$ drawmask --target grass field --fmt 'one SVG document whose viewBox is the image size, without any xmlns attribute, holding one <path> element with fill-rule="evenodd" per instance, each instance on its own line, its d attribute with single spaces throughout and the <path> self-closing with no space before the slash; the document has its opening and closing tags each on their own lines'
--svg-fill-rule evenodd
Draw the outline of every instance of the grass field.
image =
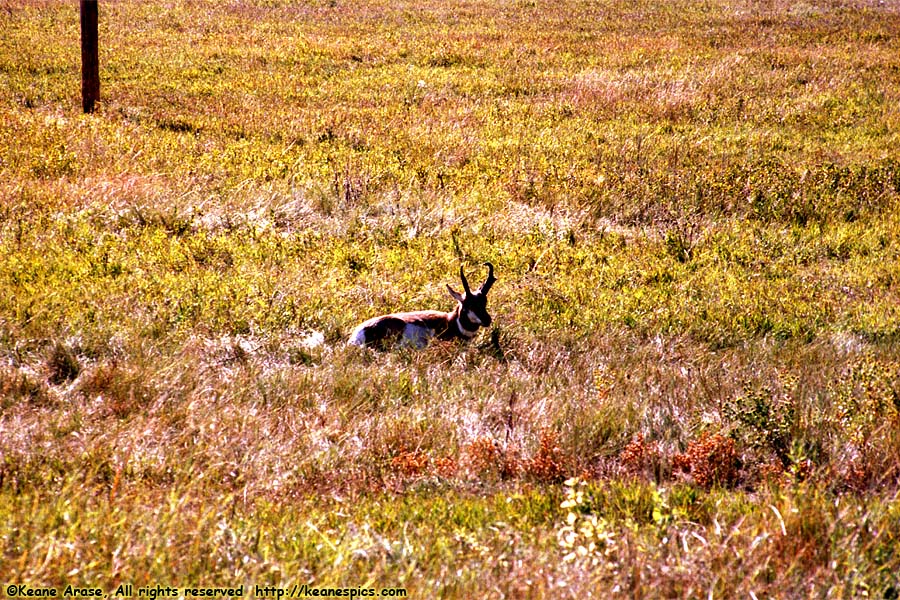
<svg viewBox="0 0 900 600">
<path fill-rule="evenodd" d="M 117 586 L 308 586 L 406 590 L 411 598 L 696 598 L 898 598 L 900 591 L 900 11 L 897 2 L 700 0 L 218 1 L 100 2 L 101 102 L 94 115 L 81 115 L 78 3 L 46 0 L 0 1 L 0 583 L 36 586 L 97 586 L 110 595 Z M 453 306 L 444 284 L 456 285 L 460 264 L 480 284 L 487 260 L 497 268 L 489 306 L 495 325 L 469 345 L 435 343 L 422 351 L 373 352 L 343 344 L 353 325 L 380 312 Z"/>
</svg>

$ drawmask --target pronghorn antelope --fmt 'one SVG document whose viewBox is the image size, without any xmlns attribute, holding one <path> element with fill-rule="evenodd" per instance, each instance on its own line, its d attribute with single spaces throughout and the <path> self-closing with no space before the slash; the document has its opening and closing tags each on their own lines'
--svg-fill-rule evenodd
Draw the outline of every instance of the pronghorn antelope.
<svg viewBox="0 0 900 600">
<path fill-rule="evenodd" d="M 355 328 L 349 339 L 350 344 L 361 346 L 381 346 L 394 341 L 420 348 L 424 347 L 429 339 L 450 340 L 457 339 L 470 340 L 475 336 L 479 327 L 489 327 L 492 320 L 486 309 L 487 294 L 496 279 L 493 274 L 493 265 L 489 262 L 484 264 L 489 268 L 487 279 L 477 291 L 472 293 L 461 265 L 460 276 L 465 294 L 457 293 L 448 283 L 447 288 L 450 294 L 457 302 L 455 309 L 448 313 L 431 310 L 387 314 L 369 319 Z"/>
</svg>

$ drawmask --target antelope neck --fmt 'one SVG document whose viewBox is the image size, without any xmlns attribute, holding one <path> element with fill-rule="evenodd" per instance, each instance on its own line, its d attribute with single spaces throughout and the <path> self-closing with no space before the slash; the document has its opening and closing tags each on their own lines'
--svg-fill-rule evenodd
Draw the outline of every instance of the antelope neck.
<svg viewBox="0 0 900 600">
<path fill-rule="evenodd" d="M 455 322 L 460 335 L 466 338 L 474 337 L 477 332 L 479 325 L 469 320 L 460 306 L 457 309 L 455 318 Z"/>
</svg>

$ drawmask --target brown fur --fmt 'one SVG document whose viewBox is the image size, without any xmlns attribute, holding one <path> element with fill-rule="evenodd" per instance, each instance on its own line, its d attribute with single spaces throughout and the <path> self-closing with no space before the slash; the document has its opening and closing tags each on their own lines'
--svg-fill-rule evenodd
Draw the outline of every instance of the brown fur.
<svg viewBox="0 0 900 600">
<path fill-rule="evenodd" d="M 434 337 L 441 340 L 446 341 L 461 337 L 457 328 L 453 322 L 458 315 L 459 305 L 451 313 L 429 310 L 389 314 L 372 318 L 359 325 L 364 331 L 366 345 L 380 345 L 397 342 L 408 324 L 420 325 L 435 331 Z"/>
<path fill-rule="evenodd" d="M 492 321 L 486 309 L 487 293 L 494 281 L 492 264 L 486 263 L 490 268 L 488 279 L 477 292 L 471 292 L 461 267 L 460 275 L 465 291 L 464 295 L 447 286 L 449 293 L 458 302 L 454 310 L 448 313 L 431 310 L 387 314 L 369 319 L 355 328 L 348 342 L 357 345 L 383 347 L 391 343 L 395 343 L 404 339 L 421 348 L 431 338 L 447 341 L 455 339 L 471 339 L 475 334 L 479 326 L 488 327 Z"/>
</svg>

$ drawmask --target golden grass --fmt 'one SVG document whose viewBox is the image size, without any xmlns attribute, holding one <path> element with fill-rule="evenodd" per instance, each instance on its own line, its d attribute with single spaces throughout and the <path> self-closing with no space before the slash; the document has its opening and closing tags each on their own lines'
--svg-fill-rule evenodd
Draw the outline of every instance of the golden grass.
<svg viewBox="0 0 900 600">
<path fill-rule="evenodd" d="M 241 2 L 101 3 L 101 103 L 95 115 L 79 115 L 77 10 L 65 3 L 18 0 L 0 5 L 0 138 L 0 221 L 0 581 L 33 585 L 247 585 L 406 587 L 411 597 L 583 597 L 591 593 L 640 597 L 897 597 L 899 583 L 900 375 L 897 363 L 900 171 L 897 57 L 900 17 L 894 5 L 862 2 L 453 2 Z M 374 354 L 343 344 L 352 326 L 377 312 L 451 306 L 445 288 L 459 268 L 487 260 L 498 268 L 489 306 L 496 325 L 473 343 Z"/>
</svg>

